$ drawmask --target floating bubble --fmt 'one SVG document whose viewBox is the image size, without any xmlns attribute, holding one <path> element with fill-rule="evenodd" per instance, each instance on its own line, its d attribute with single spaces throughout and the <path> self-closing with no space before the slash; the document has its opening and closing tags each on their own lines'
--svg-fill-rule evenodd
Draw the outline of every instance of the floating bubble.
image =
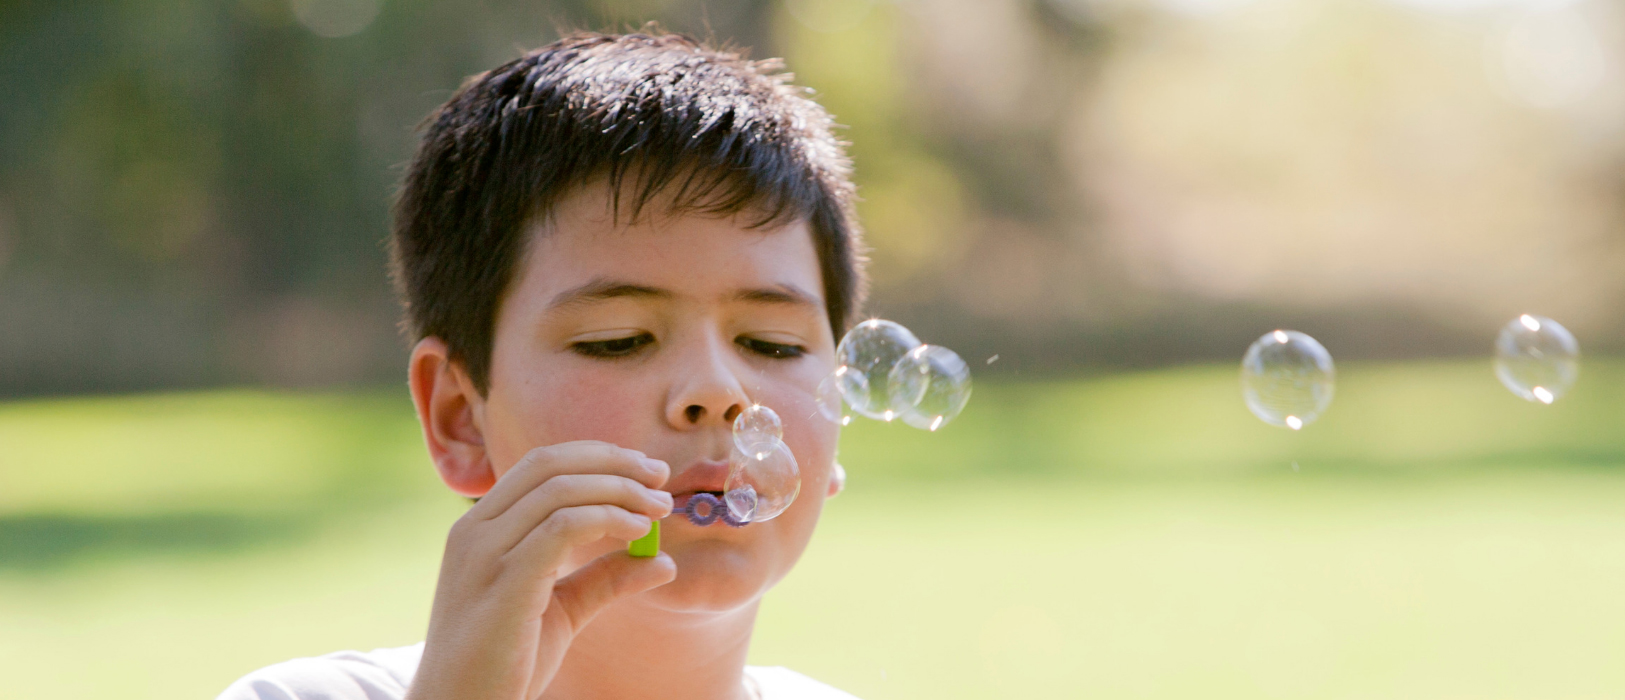
<svg viewBox="0 0 1625 700">
<path fill-rule="evenodd" d="M 740 412 L 733 424 L 733 441 L 739 451 L 761 458 L 782 442 L 783 429 L 782 421 L 773 410 L 761 404 L 754 403 Z"/>
<path fill-rule="evenodd" d="M 732 454 L 729 474 L 724 484 L 724 501 L 731 514 L 740 522 L 759 522 L 772 519 L 788 508 L 798 495 L 801 484 L 798 464 L 787 446 L 781 440 L 769 451 L 759 456 L 736 451 Z"/>
<path fill-rule="evenodd" d="M 970 372 L 966 363 L 954 352 L 944 347 L 932 345 L 920 345 L 907 353 L 893 366 L 888 378 L 894 409 L 904 422 L 913 427 L 934 431 L 940 428 L 957 416 L 966 404 L 971 392 Z"/>
<path fill-rule="evenodd" d="M 1529 401 L 1550 404 L 1565 394 L 1576 381 L 1579 370 L 1579 350 L 1576 338 L 1560 324 L 1548 318 L 1525 314 L 1510 322 L 1502 329 L 1496 342 L 1495 372 L 1502 384 L 1515 394 Z"/>
<path fill-rule="evenodd" d="M 1319 417 L 1328 407 L 1333 397 L 1335 372 L 1331 356 L 1321 344 L 1308 335 L 1296 331 L 1276 330 L 1263 336 L 1249 347 L 1242 363 L 1242 382 L 1243 396 L 1247 406 L 1258 418 L 1272 425 L 1299 430 Z"/>
<path fill-rule="evenodd" d="M 830 421 L 844 426 L 851 422 L 851 416 L 845 412 L 842 382 L 854 385 L 852 391 L 867 396 L 868 388 L 867 380 L 862 373 L 856 372 L 844 365 L 839 367 L 830 375 L 821 380 L 815 392 L 815 399 L 819 415 Z"/>
<path fill-rule="evenodd" d="M 840 376 L 838 383 L 847 404 L 856 412 L 867 417 L 888 421 L 898 416 L 889 389 L 888 375 L 898 360 L 911 350 L 920 345 L 920 341 L 906 328 L 894 322 L 878 319 L 872 319 L 856 325 L 842 340 L 836 350 L 836 361 L 840 366 L 851 368 Z"/>
</svg>

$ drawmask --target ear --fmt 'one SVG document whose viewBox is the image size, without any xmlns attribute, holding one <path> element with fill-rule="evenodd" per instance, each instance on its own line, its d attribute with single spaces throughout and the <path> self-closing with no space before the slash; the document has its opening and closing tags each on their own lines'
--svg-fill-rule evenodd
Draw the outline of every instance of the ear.
<svg viewBox="0 0 1625 700">
<path fill-rule="evenodd" d="M 485 448 L 480 409 L 484 401 L 460 363 L 451 360 L 446 344 L 440 338 L 428 337 L 418 342 L 412 352 L 409 363 L 409 386 L 428 450 L 442 481 L 453 491 L 464 496 L 477 498 L 486 494 L 497 480 Z"/>
</svg>

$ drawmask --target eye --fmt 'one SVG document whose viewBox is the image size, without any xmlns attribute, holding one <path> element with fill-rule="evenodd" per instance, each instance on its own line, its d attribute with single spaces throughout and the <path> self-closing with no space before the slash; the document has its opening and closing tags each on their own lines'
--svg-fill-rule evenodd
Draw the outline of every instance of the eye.
<svg viewBox="0 0 1625 700">
<path fill-rule="evenodd" d="M 615 358 L 630 356 L 655 340 L 652 334 L 643 333 L 621 338 L 597 341 L 583 341 L 570 344 L 571 349 L 579 354 L 590 357 Z"/>
<path fill-rule="evenodd" d="M 742 336 L 736 340 L 736 344 L 760 356 L 776 359 L 792 359 L 800 357 L 806 353 L 806 348 L 798 345 L 776 343 L 746 336 Z"/>
</svg>

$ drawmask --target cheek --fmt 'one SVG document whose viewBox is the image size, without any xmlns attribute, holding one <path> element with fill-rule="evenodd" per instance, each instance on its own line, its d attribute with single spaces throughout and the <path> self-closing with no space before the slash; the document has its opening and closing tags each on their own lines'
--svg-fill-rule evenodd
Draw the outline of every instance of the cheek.
<svg viewBox="0 0 1625 700">
<path fill-rule="evenodd" d="M 561 374 L 541 399 L 548 424 L 554 429 L 556 441 L 579 440 L 600 440 L 621 444 L 627 439 L 641 434 L 651 418 L 659 415 L 659 404 L 647 388 L 623 375 L 609 372 L 575 371 Z"/>
<path fill-rule="evenodd" d="M 822 416 L 815 397 L 817 382 L 825 375 L 813 372 L 806 377 L 798 377 L 796 382 L 765 401 L 778 411 L 784 424 L 786 442 L 796 456 L 800 467 L 806 473 L 811 467 L 812 473 L 825 476 L 833 457 L 839 436 L 840 426 Z M 803 488 L 813 485 L 807 482 Z"/>
<path fill-rule="evenodd" d="M 504 463 L 511 464 L 527 451 L 536 447 L 580 440 L 597 440 L 637 449 L 654 421 L 659 419 L 659 405 L 648 389 L 620 373 L 587 369 L 558 367 L 532 371 L 522 381 L 510 381 L 509 400 L 490 404 L 488 411 L 502 411 L 503 416 L 492 416 L 492 424 L 502 431 L 492 442 L 505 446 L 509 457 Z"/>
</svg>

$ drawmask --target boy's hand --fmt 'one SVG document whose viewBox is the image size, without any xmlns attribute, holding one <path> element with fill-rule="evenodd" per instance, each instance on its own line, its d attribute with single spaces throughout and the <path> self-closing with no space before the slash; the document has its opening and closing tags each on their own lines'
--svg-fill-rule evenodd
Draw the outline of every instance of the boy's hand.
<svg viewBox="0 0 1625 700">
<path fill-rule="evenodd" d="M 673 581 L 676 565 L 665 552 L 652 559 L 633 559 L 622 550 L 599 557 L 562 579 L 559 572 L 574 549 L 608 538 L 627 542 L 647 534 L 651 520 L 666 517 L 672 510 L 671 494 L 656 489 L 670 477 L 668 464 L 604 442 L 581 441 L 533 449 L 510 470 L 450 530 L 432 610 L 424 654 L 408 696 L 412 700 L 533 700 L 550 684 L 571 641 L 610 602 Z"/>
</svg>

